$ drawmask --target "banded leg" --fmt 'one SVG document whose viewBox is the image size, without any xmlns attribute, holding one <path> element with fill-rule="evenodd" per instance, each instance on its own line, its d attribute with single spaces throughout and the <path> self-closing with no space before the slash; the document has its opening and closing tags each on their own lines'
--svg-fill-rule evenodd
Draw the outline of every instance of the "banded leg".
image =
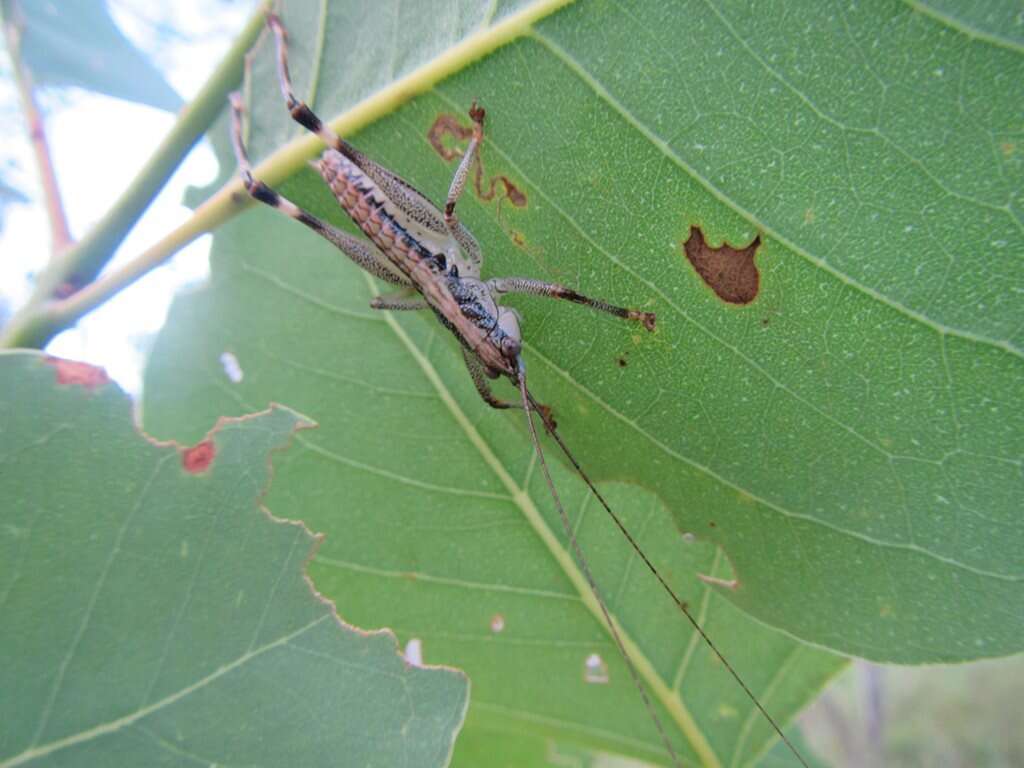
<svg viewBox="0 0 1024 768">
<path fill-rule="evenodd" d="M 253 177 L 250 162 L 242 140 L 241 116 L 242 112 L 241 98 L 238 93 L 232 93 L 229 98 L 232 111 L 232 141 L 244 185 L 252 197 L 280 211 L 303 224 L 333 244 L 360 267 L 371 274 L 389 283 L 411 287 L 411 281 L 388 267 L 384 256 L 370 243 L 340 230 L 312 215 Z"/>
<path fill-rule="evenodd" d="M 319 136 L 327 145 L 351 159 L 353 154 L 362 155 L 321 121 L 304 102 L 300 101 L 294 94 L 288 65 L 287 33 L 279 17 L 274 13 L 268 13 L 266 22 L 275 36 L 279 85 L 287 107 L 293 119 L 301 125 Z"/>
<path fill-rule="evenodd" d="M 528 278 L 508 277 L 490 279 L 485 283 L 493 294 L 506 294 L 510 293 L 529 294 L 561 299 L 588 306 L 593 309 L 627 319 L 640 321 L 650 331 L 655 330 L 656 315 L 651 312 L 619 307 L 600 300 L 590 298 L 562 285 Z"/>
<path fill-rule="evenodd" d="M 494 395 L 488 382 L 486 370 L 478 358 L 469 350 L 463 347 L 462 352 L 466 365 L 478 392 L 483 400 L 494 409 L 522 408 L 522 404 L 501 400 Z"/>
<path fill-rule="evenodd" d="M 377 296 L 371 300 L 370 307 L 376 310 L 405 311 L 416 311 L 430 308 L 429 304 L 410 287 L 393 294 Z"/>
</svg>

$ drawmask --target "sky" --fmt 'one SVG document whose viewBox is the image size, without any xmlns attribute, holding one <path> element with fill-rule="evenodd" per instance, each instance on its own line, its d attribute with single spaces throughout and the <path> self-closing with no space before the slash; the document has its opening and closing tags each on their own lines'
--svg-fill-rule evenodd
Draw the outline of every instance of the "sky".
<svg viewBox="0 0 1024 768">
<path fill-rule="evenodd" d="M 77 89 L 39 92 L 38 96 L 67 217 L 73 236 L 80 237 L 106 212 L 174 123 L 174 114 Z M 60 334 L 46 347 L 51 354 L 101 365 L 127 391 L 136 396 L 140 393 L 146 346 L 163 324 L 173 295 L 183 287 L 207 277 L 210 236 L 198 240 L 82 320 L 77 327 Z M 127 37 L 151 59 L 186 102 L 193 97 L 219 62 L 251 11 L 254 1 L 196 0 L 110 0 L 111 13 Z M 0 162 L 5 177 L 30 198 L 26 204 L 9 205 L 0 237 L 0 298 L 15 311 L 31 294 L 32 275 L 45 267 L 50 251 L 50 233 L 31 149 L 23 124 L 8 125 Z M 218 164 L 205 138 L 191 153 L 123 243 L 108 269 L 130 260 L 188 218 L 192 211 L 180 203 L 188 186 L 209 184 L 215 177 Z M 7 107 L 18 100 L 8 76 L 0 85 L 0 101 Z M 3 114 L 16 114 L 13 107 Z"/>
</svg>

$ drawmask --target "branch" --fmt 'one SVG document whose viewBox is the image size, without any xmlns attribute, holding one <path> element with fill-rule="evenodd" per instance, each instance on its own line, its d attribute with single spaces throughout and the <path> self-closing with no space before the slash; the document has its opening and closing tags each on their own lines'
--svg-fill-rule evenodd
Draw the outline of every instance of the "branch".
<svg viewBox="0 0 1024 768">
<path fill-rule="evenodd" d="M 34 293 L 27 304 L 13 317 L 0 338 L 0 347 L 23 346 L 41 347 L 68 324 L 57 325 L 53 322 L 64 313 L 54 312 L 53 299 L 68 295 L 68 288 L 86 290 L 109 261 L 122 241 L 194 145 L 203 135 L 223 109 L 227 95 L 242 79 L 245 55 L 260 33 L 270 1 L 263 0 L 220 64 L 195 98 L 185 109 L 151 158 L 109 211 L 84 238 L 51 263 L 38 277 Z M 196 237 L 198 233 L 179 243 L 178 248 Z M 186 226 L 196 220 L 195 215 Z"/>
<path fill-rule="evenodd" d="M 39 174 L 51 231 L 51 251 L 54 259 L 73 243 L 64 209 L 50 153 L 43 120 L 36 103 L 31 75 L 24 65 L 21 54 L 21 24 L 15 19 L 17 12 L 13 0 L 9 0 L 3 7 L 3 29 L 16 85 L 18 90 Z"/>
</svg>

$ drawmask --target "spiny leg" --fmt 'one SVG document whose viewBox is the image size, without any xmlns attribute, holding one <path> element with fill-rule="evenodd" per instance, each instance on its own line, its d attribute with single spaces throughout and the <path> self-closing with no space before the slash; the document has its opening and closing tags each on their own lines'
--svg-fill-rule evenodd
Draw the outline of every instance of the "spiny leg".
<svg viewBox="0 0 1024 768">
<path fill-rule="evenodd" d="M 458 238 L 460 232 L 462 228 L 455 211 L 456 204 L 464 189 L 469 176 L 472 164 L 478 153 L 479 147 L 483 139 L 483 124 L 486 111 L 474 101 L 469 109 L 469 115 L 473 122 L 473 131 L 471 139 L 452 179 L 444 211 L 445 222 L 452 235 Z"/>
<path fill-rule="evenodd" d="M 472 352 L 462 347 L 462 353 L 468 370 L 481 397 L 487 404 L 496 409 L 523 409 L 521 403 L 502 400 L 495 396 L 490 386 L 484 366 Z M 548 406 L 534 402 L 531 406 L 541 413 L 546 425 L 556 426 L 552 409 Z"/>
<path fill-rule="evenodd" d="M 494 409 L 522 408 L 520 404 L 499 399 L 492 392 L 484 366 L 474 353 L 462 346 L 463 358 L 477 390 L 483 400 Z"/>
<path fill-rule="evenodd" d="M 305 103 L 299 100 L 294 94 L 288 65 L 287 33 L 278 15 L 270 12 L 267 16 L 267 23 L 274 35 L 276 43 L 278 76 L 280 88 L 288 109 L 293 119 L 307 129 L 320 136 L 326 144 L 344 155 L 349 156 L 357 151 L 320 120 Z"/>
<path fill-rule="evenodd" d="M 485 284 L 495 294 L 517 293 L 537 295 L 561 299 L 588 306 L 596 310 L 627 319 L 640 321 L 648 330 L 654 331 L 657 316 L 653 313 L 616 306 L 600 300 L 590 298 L 562 285 L 528 278 L 507 277 L 490 279 Z"/>
<path fill-rule="evenodd" d="M 232 141 L 244 185 L 252 197 L 278 210 L 302 223 L 337 247 L 363 269 L 386 282 L 404 286 L 411 286 L 411 281 L 386 267 L 384 261 L 385 257 L 369 243 L 340 230 L 314 216 L 274 191 L 261 181 L 254 179 L 249 159 L 242 140 L 242 103 L 239 93 L 232 93 L 229 97 L 232 113 Z"/>
<path fill-rule="evenodd" d="M 371 301 L 370 305 L 372 309 L 379 310 L 402 311 L 415 311 L 429 309 L 429 304 L 411 287 L 392 294 L 376 296 Z"/>
</svg>

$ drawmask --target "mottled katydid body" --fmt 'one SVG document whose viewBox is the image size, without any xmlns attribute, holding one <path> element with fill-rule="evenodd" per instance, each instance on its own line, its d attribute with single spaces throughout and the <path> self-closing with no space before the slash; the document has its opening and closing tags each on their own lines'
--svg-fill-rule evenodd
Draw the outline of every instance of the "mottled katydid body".
<svg viewBox="0 0 1024 768">
<path fill-rule="evenodd" d="M 275 14 L 270 14 L 267 21 L 276 39 L 279 82 L 291 117 L 324 140 L 327 147 L 315 167 L 351 220 L 369 239 L 369 243 L 333 227 L 295 205 L 253 177 L 242 139 L 242 101 L 236 93 L 231 98 L 233 121 L 232 139 L 246 189 L 256 199 L 284 212 L 326 238 L 366 271 L 405 290 L 401 295 L 377 297 L 370 306 L 385 310 L 429 310 L 459 339 L 467 367 L 482 398 L 494 408 L 522 407 L 525 411 L 533 445 L 576 561 L 596 599 L 608 629 L 626 663 L 638 691 L 674 765 L 681 764 L 609 612 L 552 481 L 532 417 L 538 412 L 547 430 L 649 570 L 801 762 L 806 763 L 637 544 L 564 443 L 546 409 L 538 405 L 527 388 L 519 313 L 498 303 L 504 293 L 525 293 L 569 300 L 618 317 L 640 322 L 649 330 L 655 330 L 654 313 L 620 307 L 587 297 L 562 285 L 522 277 L 481 279 L 482 254 L 479 245 L 454 212 L 483 138 L 484 110 L 474 103 L 468 113 L 473 123 L 472 138 L 454 175 L 443 212 L 402 178 L 370 159 L 332 131 L 293 93 L 287 63 L 286 31 Z M 520 391 L 519 404 L 496 399 L 486 379 L 506 376 Z"/>
</svg>

